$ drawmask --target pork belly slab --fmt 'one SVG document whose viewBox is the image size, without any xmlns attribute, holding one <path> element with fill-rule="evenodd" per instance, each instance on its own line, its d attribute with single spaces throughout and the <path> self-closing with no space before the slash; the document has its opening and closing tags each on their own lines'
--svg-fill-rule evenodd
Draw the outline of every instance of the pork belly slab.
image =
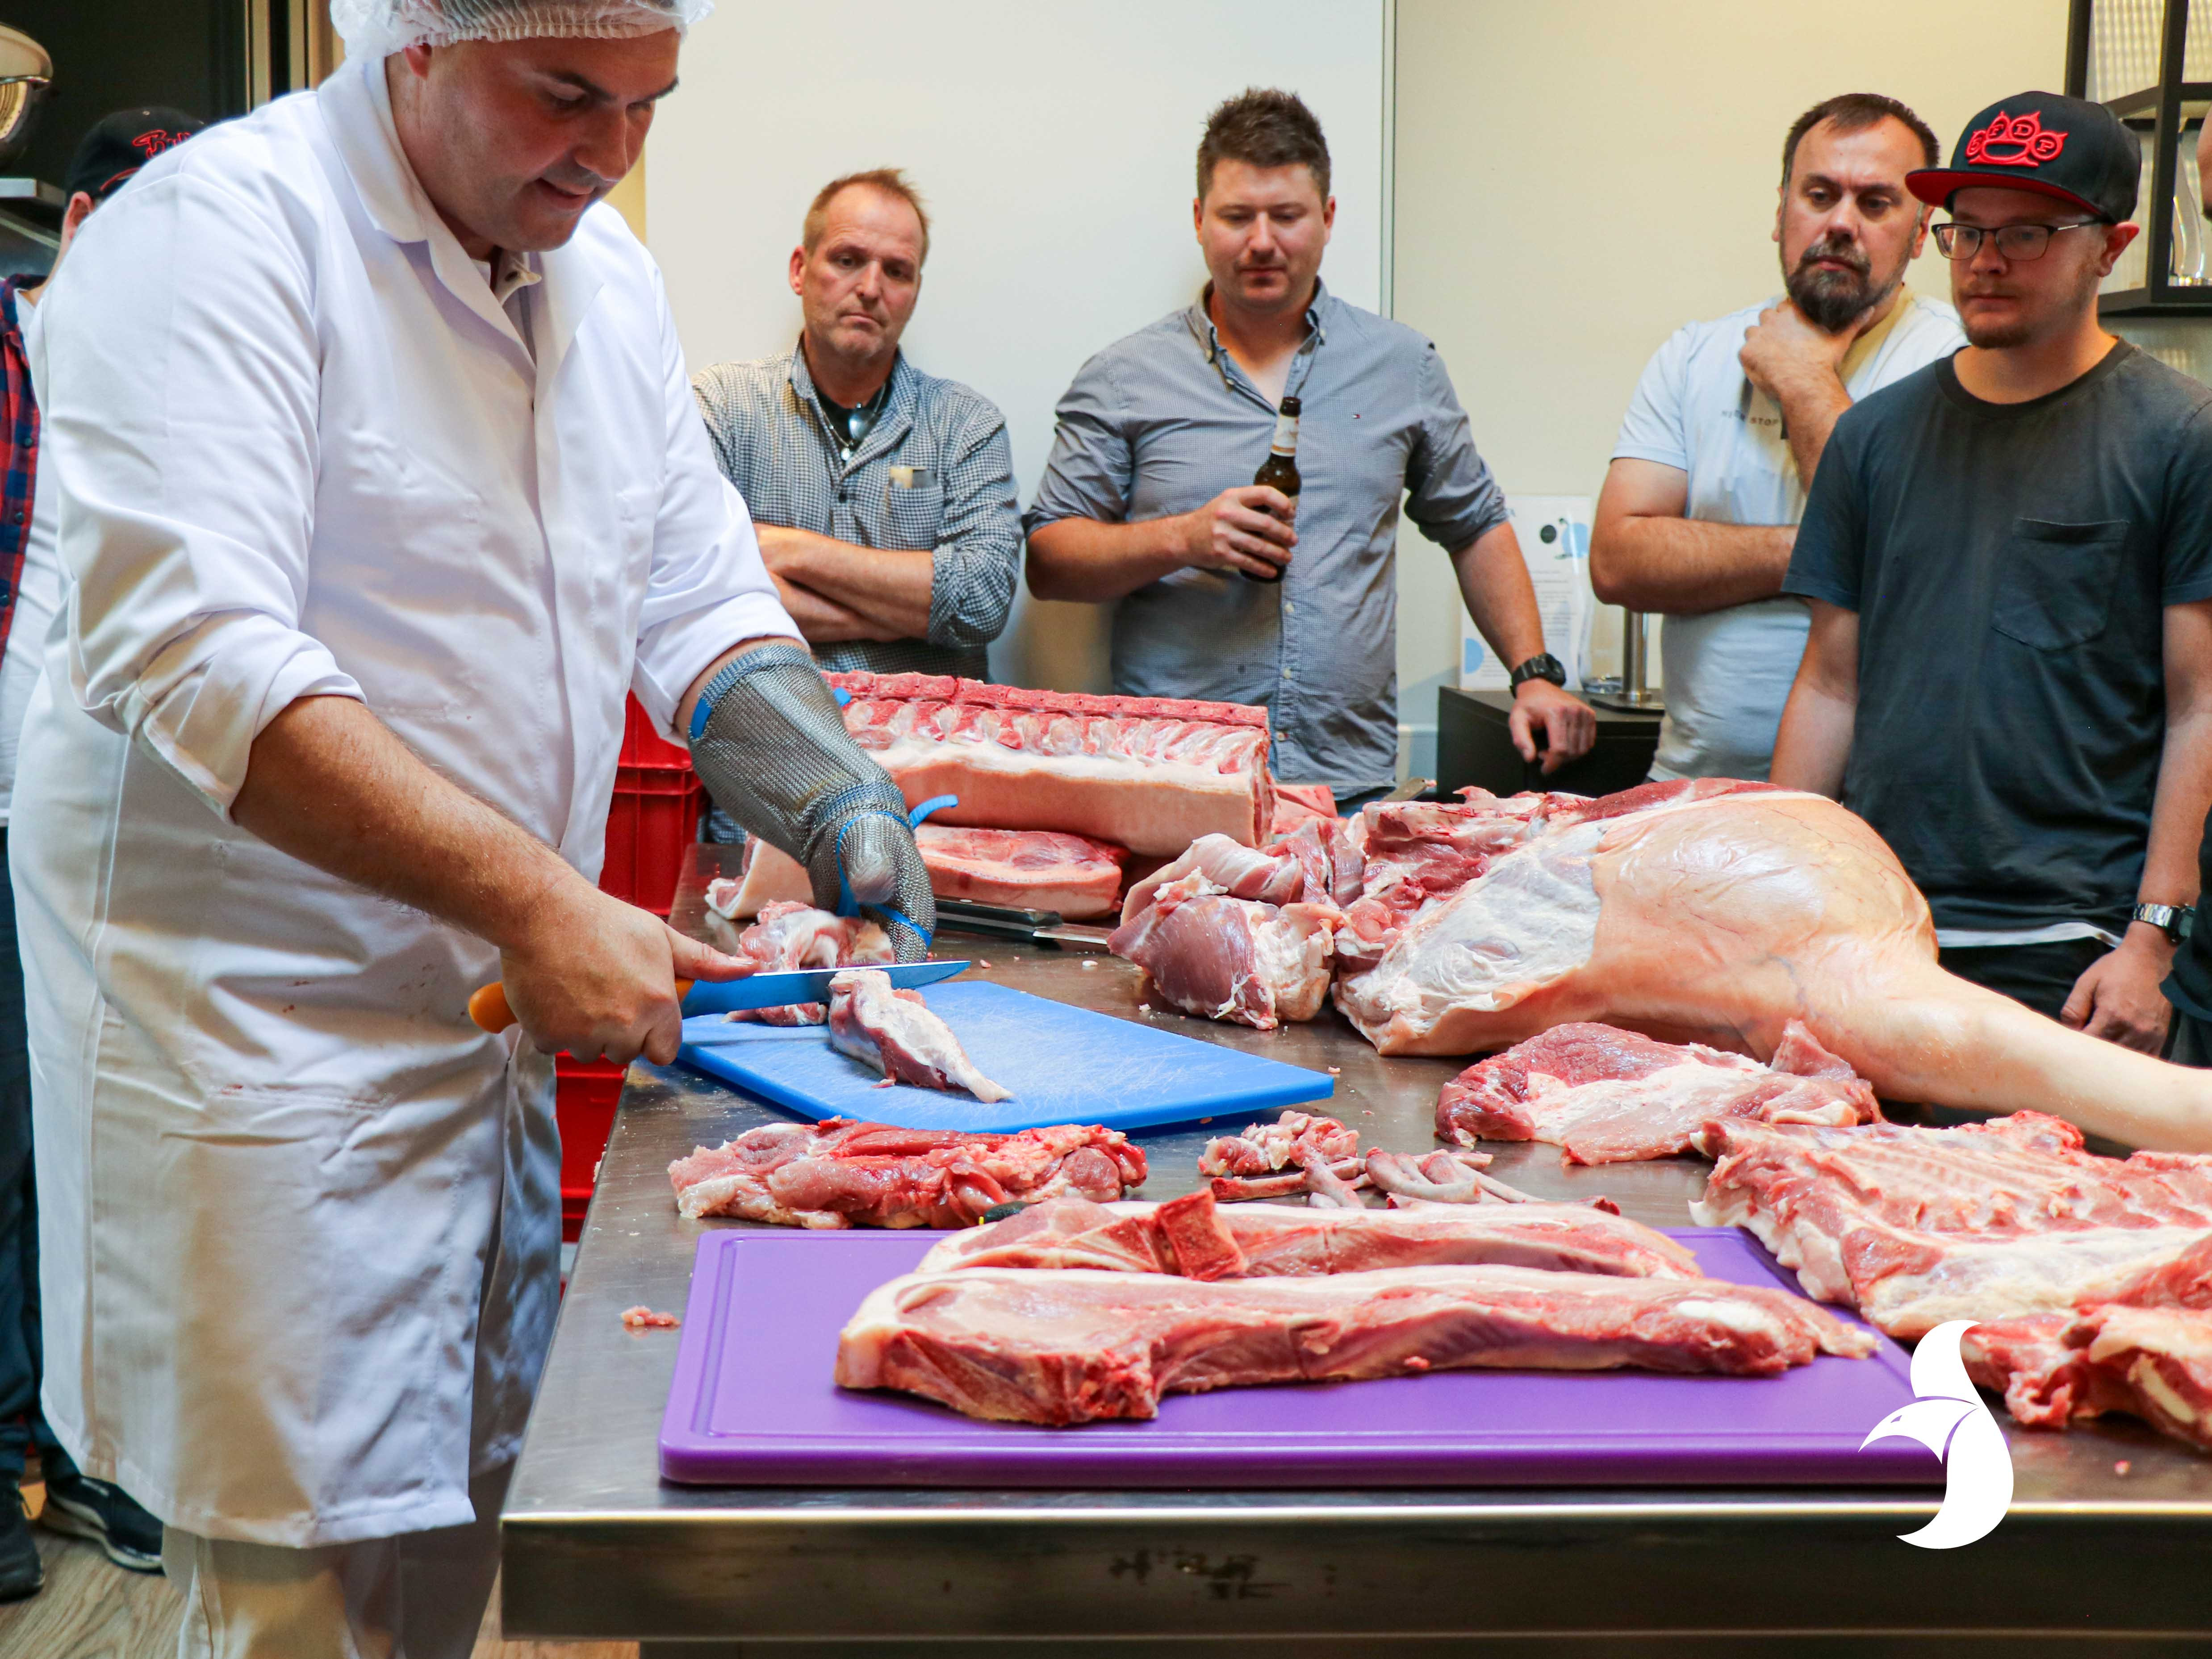
<svg viewBox="0 0 2212 1659">
<path fill-rule="evenodd" d="M 832 1118 L 811 1124 L 781 1123 L 760 1126 L 714 1149 L 702 1147 L 669 1166 L 678 1207 L 687 1218 L 726 1216 L 773 1224 L 826 1230 L 855 1226 L 952 1228 L 973 1226 L 988 1209 L 1010 1202 L 1035 1202 L 1071 1193 L 1099 1201 L 1115 1200 L 1146 1180 L 1146 1155 L 1119 1132 L 1096 1126 L 1060 1126 L 1005 1133 L 919 1130 Z"/>
<path fill-rule="evenodd" d="M 984 1075 L 970 1059 L 946 1024 L 927 1007 L 918 991 L 895 989 L 881 969 L 855 969 L 838 974 L 830 981 L 830 1033 L 832 1047 L 883 1073 L 887 1080 L 939 1090 L 961 1090 L 988 1103 L 1011 1098 L 1011 1091 Z"/>
<path fill-rule="evenodd" d="M 1495 1264 L 1548 1270 L 1659 1278 L 1698 1278 L 1696 1260 L 1678 1243 L 1643 1224 L 1579 1205 L 1543 1203 L 1467 1206 L 1425 1206 L 1404 1210 L 1304 1209 L 1270 1205 L 1219 1206 L 1203 1190 L 1162 1203 L 1097 1204 L 1075 1197 L 1057 1199 L 991 1225 L 948 1238 L 933 1248 L 916 1270 L 925 1273 L 979 1267 L 1170 1273 L 1205 1279 L 1317 1276 L 1410 1267 Z"/>
<path fill-rule="evenodd" d="M 1580 1022 L 1560 1025 L 1469 1067 L 1443 1085 L 1437 1109 L 1438 1138 L 1469 1145 L 1477 1139 L 1543 1141 L 1561 1146 L 1564 1164 L 1593 1164 L 1673 1157 L 1699 1149 L 1700 1131 L 1709 1120 L 1733 1117 L 1847 1127 L 1880 1118 L 1872 1089 L 1793 1020 L 1770 1065 L 1698 1044 L 1674 1045 L 1601 1024 Z"/>
<path fill-rule="evenodd" d="M 930 823 L 919 825 L 915 836 L 936 897 L 1057 912 L 1068 920 L 1089 920 L 1111 914 L 1121 889 L 1127 849 L 1085 836 L 1050 830 L 1019 830 Z M 811 902 L 811 882 L 798 860 L 756 836 L 747 842 L 742 875 L 709 884 L 708 904 L 726 918 L 750 917 L 771 902 Z"/>
<path fill-rule="evenodd" d="M 896 781 L 910 805 L 945 794 L 959 798 L 935 822 L 1014 830 L 1053 830 L 1088 836 L 1148 856 L 1173 857 L 1201 836 L 1218 831 L 1249 846 L 1264 838 L 1274 818 L 1273 784 L 1267 769 L 1268 729 L 1265 708 L 1230 703 L 1073 694 L 997 685 L 954 677 L 854 672 L 824 676 L 849 696 L 843 713 L 848 731 Z"/>
<path fill-rule="evenodd" d="M 2027 1112 L 1950 1129 L 1881 1123 L 1849 1130 L 1734 1120 L 1714 1122 L 1708 1135 L 1716 1165 L 1692 1216 L 1703 1225 L 1744 1225 L 1817 1297 L 1850 1306 L 1893 1336 L 1911 1340 L 1949 1319 L 1995 1320 L 2112 1303 L 2212 1308 L 2212 1156 L 2142 1152 L 2122 1160 L 2087 1152 L 2081 1132 L 2058 1119 Z"/>
<path fill-rule="evenodd" d="M 1164 1394 L 1282 1382 L 1358 1380 L 1473 1367 L 1588 1370 L 1626 1368 L 1769 1376 L 1827 1353 L 1863 1358 L 1874 1339 L 1789 1292 L 1700 1279 L 1642 1279 L 1485 1266 L 1413 1267 L 1331 1276 L 1203 1280 L 1159 1273 L 980 1268 L 901 1277 L 872 1291 L 841 1334 L 835 1379 L 843 1388 L 898 1389 L 931 1398 L 973 1417 L 1060 1426 L 1100 1419 L 1152 1418 Z"/>
<path fill-rule="evenodd" d="M 2025 1425 L 2063 1429 L 2073 1423 L 2113 1412 L 2132 1415 L 2201 1450 L 2212 1451 L 2212 1313 L 2203 1310 L 2106 1304 L 2075 1313 L 2051 1313 L 1981 1323 L 1965 1334 L 1960 1348 L 1973 1381 L 2003 1395 L 2010 1415 Z"/>
</svg>

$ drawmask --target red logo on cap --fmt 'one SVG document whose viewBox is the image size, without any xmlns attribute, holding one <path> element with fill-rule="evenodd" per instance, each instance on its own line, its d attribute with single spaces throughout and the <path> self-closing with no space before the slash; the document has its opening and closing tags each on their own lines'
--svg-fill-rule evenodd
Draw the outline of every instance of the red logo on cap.
<svg viewBox="0 0 2212 1659">
<path fill-rule="evenodd" d="M 137 135 L 131 140 L 132 146 L 141 151 L 148 161 L 185 141 L 189 134 L 170 132 L 165 130 L 155 129 Z"/>
<path fill-rule="evenodd" d="M 1968 164 L 2035 167 L 2054 161 L 2062 151 L 2069 134 L 2062 131 L 2044 131 L 2039 110 L 2013 118 L 1999 110 L 1988 126 L 1972 133 L 1968 138 L 1966 155 Z M 1999 146 L 2006 147 L 2007 153 L 1996 153 Z"/>
</svg>

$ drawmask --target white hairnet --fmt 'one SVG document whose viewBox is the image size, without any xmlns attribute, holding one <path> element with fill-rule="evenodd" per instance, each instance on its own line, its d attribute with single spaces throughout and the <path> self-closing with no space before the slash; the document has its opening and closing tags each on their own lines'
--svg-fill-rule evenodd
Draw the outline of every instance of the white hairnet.
<svg viewBox="0 0 2212 1659">
<path fill-rule="evenodd" d="M 465 41 L 507 41 L 549 37 L 627 38 L 674 28 L 684 30 L 712 12 L 714 0 L 331 0 L 330 15 L 350 58 L 382 58 L 416 44 L 443 46 Z"/>
</svg>

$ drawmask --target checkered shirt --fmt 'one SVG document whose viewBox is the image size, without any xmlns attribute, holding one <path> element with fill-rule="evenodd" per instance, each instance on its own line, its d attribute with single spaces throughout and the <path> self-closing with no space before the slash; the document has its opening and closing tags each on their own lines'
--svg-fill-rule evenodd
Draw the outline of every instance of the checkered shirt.
<svg viewBox="0 0 2212 1659">
<path fill-rule="evenodd" d="M 0 653 L 4 651 L 13 621 L 30 528 L 40 423 L 17 312 L 18 289 L 30 284 L 21 278 L 10 278 L 0 284 L 0 432 L 7 444 L 4 475 L 0 475 Z"/>
<path fill-rule="evenodd" d="M 803 354 L 796 349 L 769 359 L 714 365 L 695 376 L 694 387 L 720 466 L 759 523 L 805 530 L 865 547 L 933 550 L 930 623 L 926 639 L 826 644 L 814 649 L 824 669 L 929 672 L 987 678 L 986 647 L 1006 626 L 1018 577 L 1022 532 L 1005 419 L 994 404 L 963 385 L 922 374 L 901 356 L 893 368 L 886 404 L 863 442 L 844 459 L 821 411 Z"/>
</svg>

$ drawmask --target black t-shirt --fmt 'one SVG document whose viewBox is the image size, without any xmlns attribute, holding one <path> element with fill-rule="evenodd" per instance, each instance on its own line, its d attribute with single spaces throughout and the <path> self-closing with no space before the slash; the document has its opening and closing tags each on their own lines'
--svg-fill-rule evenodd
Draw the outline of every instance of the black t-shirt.
<svg viewBox="0 0 2212 1659">
<path fill-rule="evenodd" d="M 2075 919 L 2124 929 L 2142 869 L 2165 725 L 2162 610 L 2212 594 L 2212 391 L 2121 342 L 2091 371 L 2063 389 L 2025 404 L 1992 404 L 1966 393 L 1947 359 L 1873 394 L 1843 416 L 1826 446 L 1796 538 L 1784 590 L 1859 613 L 1858 704 L 1843 799 L 1886 839 L 1928 898 L 1939 928 L 2020 930 Z"/>
</svg>

